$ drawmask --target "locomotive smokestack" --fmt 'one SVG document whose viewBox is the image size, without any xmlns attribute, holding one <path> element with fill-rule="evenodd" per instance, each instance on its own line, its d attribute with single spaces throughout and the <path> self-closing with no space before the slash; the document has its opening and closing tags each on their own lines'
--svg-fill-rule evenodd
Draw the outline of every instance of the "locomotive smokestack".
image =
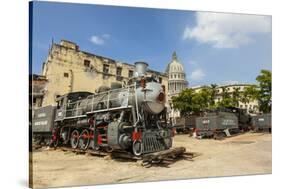
<svg viewBox="0 0 281 189">
<path fill-rule="evenodd" d="M 134 77 L 140 77 L 145 76 L 148 65 L 146 62 L 135 62 L 135 66 Z"/>
</svg>

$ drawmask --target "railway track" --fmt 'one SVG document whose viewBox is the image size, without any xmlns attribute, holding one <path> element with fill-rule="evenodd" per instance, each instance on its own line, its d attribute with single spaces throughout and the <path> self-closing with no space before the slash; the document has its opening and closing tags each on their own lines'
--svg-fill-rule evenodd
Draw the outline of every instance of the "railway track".
<svg viewBox="0 0 281 189">
<path fill-rule="evenodd" d="M 104 151 L 96 151 L 91 149 L 83 150 L 79 149 L 75 149 L 68 147 L 58 147 L 54 150 L 70 151 L 76 154 L 84 154 L 96 156 L 103 157 L 106 159 L 125 159 L 138 162 L 137 163 L 137 164 L 147 168 L 154 166 L 160 166 L 169 167 L 167 166 L 174 163 L 177 161 L 182 160 L 186 160 L 193 161 L 193 159 L 201 154 L 194 152 L 186 152 L 186 149 L 183 147 L 179 147 L 173 148 L 166 150 L 152 153 L 146 154 L 139 156 L 135 156 L 129 152 L 121 151 L 106 152 Z M 40 146 L 36 146 L 36 150 L 38 151 L 39 147 Z"/>
<path fill-rule="evenodd" d="M 242 135 L 248 132 L 249 131 L 240 131 L 232 133 L 233 132 L 228 131 L 224 131 L 220 133 L 214 133 L 213 139 L 214 138 L 216 140 L 223 140 L 229 138 L 231 138 L 237 136 Z"/>
</svg>

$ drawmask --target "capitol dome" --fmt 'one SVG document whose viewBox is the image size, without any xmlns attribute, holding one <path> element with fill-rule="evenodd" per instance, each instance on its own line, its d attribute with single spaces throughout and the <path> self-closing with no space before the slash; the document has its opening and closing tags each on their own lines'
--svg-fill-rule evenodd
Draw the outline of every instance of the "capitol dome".
<svg viewBox="0 0 281 189">
<path fill-rule="evenodd" d="M 172 60 L 168 65 L 166 69 L 166 73 L 168 74 L 169 78 L 168 82 L 168 86 L 169 94 L 175 94 L 180 92 L 187 87 L 188 82 L 186 81 L 186 77 L 183 65 L 180 63 L 177 57 L 176 52 L 174 52 L 172 56 Z"/>
<path fill-rule="evenodd" d="M 181 73 L 184 73 L 184 69 L 182 64 L 178 62 L 177 58 L 175 53 L 173 54 L 173 58 L 172 62 L 168 65 L 168 73 L 179 73 L 177 72 Z"/>
</svg>

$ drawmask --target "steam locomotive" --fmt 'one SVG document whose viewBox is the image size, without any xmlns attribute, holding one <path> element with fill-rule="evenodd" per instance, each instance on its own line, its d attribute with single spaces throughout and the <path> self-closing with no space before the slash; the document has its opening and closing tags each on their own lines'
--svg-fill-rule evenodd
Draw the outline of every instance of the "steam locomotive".
<svg viewBox="0 0 281 189">
<path fill-rule="evenodd" d="M 57 107 L 49 106 L 35 110 L 32 125 L 33 137 L 35 141 L 48 141 L 51 146 L 69 146 L 72 148 L 78 148 L 84 150 L 90 148 L 94 150 L 104 150 L 110 152 L 114 150 L 121 150 L 130 152 L 137 156 L 148 153 L 160 151 L 171 148 L 172 144 L 173 131 L 171 126 L 167 123 L 165 101 L 165 86 L 160 84 L 157 78 L 146 74 L 148 64 L 144 62 L 135 62 L 134 78 L 130 79 L 126 86 L 112 85 L 111 88 L 105 87 L 100 87 L 96 93 L 84 92 L 72 92 L 56 98 Z"/>
</svg>

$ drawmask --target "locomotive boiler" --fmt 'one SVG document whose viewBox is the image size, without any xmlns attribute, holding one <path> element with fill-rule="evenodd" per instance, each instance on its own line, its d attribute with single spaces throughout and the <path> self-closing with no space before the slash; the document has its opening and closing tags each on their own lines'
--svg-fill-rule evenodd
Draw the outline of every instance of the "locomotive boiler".
<svg viewBox="0 0 281 189">
<path fill-rule="evenodd" d="M 52 124 L 46 125 L 48 131 L 52 131 L 51 144 L 55 146 L 64 145 L 85 150 L 89 148 L 96 150 L 104 150 L 108 151 L 117 150 L 124 150 L 132 153 L 137 156 L 148 153 L 169 149 L 172 145 L 172 138 L 173 134 L 171 126 L 167 124 L 165 101 L 166 102 L 165 86 L 160 83 L 157 77 L 146 74 L 148 64 L 144 62 L 136 62 L 135 67 L 134 76 L 130 79 L 126 85 L 112 84 L 112 87 L 100 87 L 95 93 L 85 92 L 75 92 L 66 94 L 57 98 L 57 106 L 52 110 L 56 113 Z M 37 111 L 33 121 L 33 130 L 36 131 L 36 125 L 38 125 L 36 117 Z M 44 107 L 39 110 L 42 113 Z M 45 123 L 41 119 L 40 123 Z"/>
</svg>

